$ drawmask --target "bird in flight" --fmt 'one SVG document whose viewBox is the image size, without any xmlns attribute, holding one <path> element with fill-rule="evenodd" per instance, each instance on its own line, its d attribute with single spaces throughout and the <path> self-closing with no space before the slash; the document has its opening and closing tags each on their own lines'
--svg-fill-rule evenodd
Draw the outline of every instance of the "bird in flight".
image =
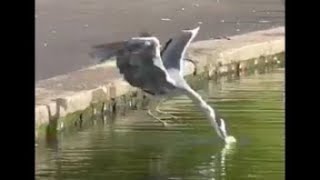
<svg viewBox="0 0 320 180">
<path fill-rule="evenodd" d="M 203 111 L 220 138 L 221 138 L 227 143 L 236 141 L 234 137 L 228 136 L 225 123 L 223 119 L 217 116 L 215 111 L 196 91 L 192 89 L 183 77 L 183 71 L 186 51 L 190 44 L 199 32 L 200 26 L 193 29 L 183 30 L 167 42 L 162 50 L 159 39 L 156 37 L 148 33 L 144 33 L 137 37 L 133 37 L 127 40 L 98 45 L 94 46 L 90 56 L 99 59 L 101 63 L 107 61 L 116 56 L 116 63 L 117 67 L 124 78 L 131 86 L 136 87 L 140 89 L 148 94 L 160 99 L 171 97 L 177 95 L 186 95 Z M 166 126 L 166 122 L 159 119 L 158 120 Z"/>
</svg>

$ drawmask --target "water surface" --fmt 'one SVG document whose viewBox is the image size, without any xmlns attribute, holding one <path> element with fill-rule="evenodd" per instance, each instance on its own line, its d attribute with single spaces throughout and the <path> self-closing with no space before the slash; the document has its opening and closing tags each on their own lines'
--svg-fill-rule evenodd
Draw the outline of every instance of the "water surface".
<svg viewBox="0 0 320 180">
<path fill-rule="evenodd" d="M 70 134 L 60 134 L 57 144 L 51 145 L 40 144 L 36 150 L 36 179 L 123 179 L 138 180 L 175 179 L 229 179 L 233 180 L 250 179 L 268 179 L 276 180 L 284 179 L 284 73 L 281 69 L 273 73 L 252 75 L 231 82 L 223 81 L 217 84 L 211 80 L 201 83 L 198 91 L 212 106 L 216 108 L 227 123 L 228 128 L 239 142 L 233 147 L 225 147 L 202 114 L 194 106 L 189 99 L 183 96 L 177 97 L 163 104 L 161 109 L 170 112 L 179 118 L 176 122 L 171 122 L 172 126 L 165 128 L 161 127 L 142 111 L 131 112 L 125 116 L 119 116 L 113 125 L 107 124 L 97 120 L 92 127 L 86 128 Z"/>
</svg>

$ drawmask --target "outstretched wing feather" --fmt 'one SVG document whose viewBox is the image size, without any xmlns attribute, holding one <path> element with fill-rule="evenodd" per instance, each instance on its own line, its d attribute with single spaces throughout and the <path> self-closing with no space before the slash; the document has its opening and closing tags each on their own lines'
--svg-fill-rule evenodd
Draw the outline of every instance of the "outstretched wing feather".
<svg viewBox="0 0 320 180">
<path fill-rule="evenodd" d="M 167 90 L 167 88 L 173 88 L 166 80 L 166 75 L 162 68 L 155 64 L 163 65 L 162 61 L 160 56 L 157 56 L 156 52 L 159 47 L 155 45 L 153 41 L 140 39 L 131 39 L 124 42 L 119 42 L 95 46 L 95 57 L 102 58 L 106 59 L 116 55 L 117 66 L 120 72 L 124 77 L 125 80 L 131 85 L 142 89 L 148 92 L 160 94 Z"/>
<path fill-rule="evenodd" d="M 185 30 L 183 31 L 179 34 L 169 40 L 166 45 L 164 49 L 163 48 L 162 57 L 163 63 L 166 69 L 171 70 L 169 69 L 174 69 L 179 71 L 182 73 L 183 61 L 185 58 L 185 53 L 190 43 L 194 38 L 198 32 L 199 28 L 198 26 L 197 28 L 196 28 L 192 30 Z"/>
</svg>

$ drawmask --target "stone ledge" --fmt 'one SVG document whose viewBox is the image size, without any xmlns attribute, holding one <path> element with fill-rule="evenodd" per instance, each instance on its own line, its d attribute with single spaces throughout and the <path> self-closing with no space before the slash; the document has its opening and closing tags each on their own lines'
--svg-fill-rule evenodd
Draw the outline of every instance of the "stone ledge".
<svg viewBox="0 0 320 180">
<path fill-rule="evenodd" d="M 100 102 L 104 102 L 117 97 L 136 90 L 123 80 L 116 67 L 114 61 L 102 64 L 96 65 L 88 68 L 75 71 L 65 75 L 55 77 L 37 82 L 36 87 L 36 94 L 35 119 L 36 129 L 42 125 L 49 124 L 50 121 L 59 119 L 73 113 L 85 110 L 93 104 Z M 223 72 L 228 71 L 229 65 L 235 62 L 241 62 L 247 60 L 275 54 L 285 51 L 284 38 L 284 27 L 281 27 L 272 29 L 261 31 L 230 37 L 232 40 L 212 40 L 193 42 L 186 56 L 192 59 L 198 61 L 196 69 L 200 73 L 206 72 L 211 77 L 216 71 Z M 191 63 L 186 63 L 185 70 L 185 75 L 191 74 L 194 68 Z M 245 64 L 240 64 L 240 68 L 244 68 Z M 230 67 L 233 71 L 235 67 Z"/>
</svg>

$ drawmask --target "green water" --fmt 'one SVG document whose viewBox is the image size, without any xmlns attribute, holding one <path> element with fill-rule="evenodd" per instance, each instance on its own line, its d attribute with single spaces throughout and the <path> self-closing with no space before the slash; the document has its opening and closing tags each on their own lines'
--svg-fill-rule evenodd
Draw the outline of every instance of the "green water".
<svg viewBox="0 0 320 180">
<path fill-rule="evenodd" d="M 210 81 L 201 83 L 198 91 L 213 107 L 217 109 L 226 122 L 229 130 L 238 141 L 235 146 L 225 147 L 202 114 L 193 105 L 190 100 L 183 96 L 175 98 L 163 104 L 160 109 L 170 112 L 180 118 L 174 122 L 170 122 L 171 126 L 164 128 L 155 122 L 143 111 L 131 112 L 125 116 L 119 116 L 112 125 L 98 120 L 94 121 L 94 125 L 74 133 L 60 134 L 56 144 L 40 144 L 36 150 L 36 179 L 75 179 L 146 180 L 175 179 L 215 180 L 226 179 L 236 180 L 247 179 L 284 180 L 284 73 L 281 69 L 273 73 L 252 75 L 231 82 L 223 81 L 217 84 Z"/>
</svg>

